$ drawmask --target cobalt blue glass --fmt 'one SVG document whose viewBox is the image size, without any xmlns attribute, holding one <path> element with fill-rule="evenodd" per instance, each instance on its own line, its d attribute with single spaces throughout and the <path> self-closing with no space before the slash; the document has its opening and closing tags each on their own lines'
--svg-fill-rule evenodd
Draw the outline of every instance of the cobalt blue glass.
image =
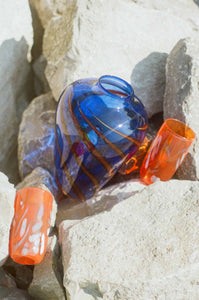
<svg viewBox="0 0 199 300">
<path fill-rule="evenodd" d="M 147 127 L 147 114 L 142 103 L 134 94 L 132 87 L 125 81 L 117 77 L 105 75 L 98 79 L 94 78 L 79 80 L 68 86 L 63 92 L 58 103 L 56 115 L 56 133 L 55 156 L 56 176 L 57 182 L 63 193 L 73 198 L 78 199 L 85 200 L 91 197 L 105 184 L 110 180 L 120 167 L 129 153 L 134 154 L 138 149 L 145 136 Z"/>
</svg>

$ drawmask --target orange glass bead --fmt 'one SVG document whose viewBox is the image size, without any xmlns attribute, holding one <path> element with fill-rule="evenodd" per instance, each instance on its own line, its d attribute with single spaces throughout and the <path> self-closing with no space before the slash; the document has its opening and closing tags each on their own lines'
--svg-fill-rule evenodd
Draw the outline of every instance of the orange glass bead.
<svg viewBox="0 0 199 300">
<path fill-rule="evenodd" d="M 140 171 L 140 176 L 144 183 L 151 184 L 158 180 L 167 181 L 172 178 L 172 177 L 185 158 L 192 143 L 195 137 L 193 130 L 183 123 L 178 120 L 174 119 L 167 119 L 163 124 L 158 132 L 149 149 L 143 161 Z"/>
<path fill-rule="evenodd" d="M 32 187 L 27 187 L 19 190 L 16 195 L 15 202 L 15 211 L 11 226 L 10 232 L 9 249 L 10 255 L 13 260 L 18 263 L 28 265 L 36 264 L 40 263 L 44 256 L 46 249 L 50 227 L 51 213 L 52 209 L 53 197 L 51 193 L 47 191 L 40 188 Z"/>
</svg>

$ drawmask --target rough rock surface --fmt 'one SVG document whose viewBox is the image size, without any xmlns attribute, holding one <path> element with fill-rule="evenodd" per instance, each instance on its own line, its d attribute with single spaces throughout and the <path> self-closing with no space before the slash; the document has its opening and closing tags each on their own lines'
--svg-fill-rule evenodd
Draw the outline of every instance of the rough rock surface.
<svg viewBox="0 0 199 300">
<path fill-rule="evenodd" d="M 19 264 L 13 261 L 9 256 L 4 265 L 3 266 L 3 270 L 7 272 L 15 281 L 16 282 L 15 286 L 16 286 L 20 289 L 27 289 L 31 282 L 33 277 L 33 266 Z"/>
<path fill-rule="evenodd" d="M 0 286 L 0 299 L 3 300 L 34 300 L 26 291 L 20 289 L 14 288 L 9 288 L 5 286 Z"/>
<path fill-rule="evenodd" d="M 180 1 L 166 0 L 162 1 L 156 0 L 150 0 L 146 1 L 142 0 L 132 0 L 137 3 L 136 4 L 148 9 L 153 9 L 159 11 L 163 11 L 170 14 L 181 18 L 185 20 L 192 26 L 194 30 L 198 31 L 199 21 L 199 11 L 194 3 L 195 2 L 196 4 L 199 0 L 190 0 L 192 1 L 186 0 L 178 0 Z"/>
<path fill-rule="evenodd" d="M 180 38 L 188 36 L 195 36 L 194 25 L 185 20 L 161 11 L 149 10 L 141 7 L 130 1 L 122 0 L 108 1 L 78 0 L 76 1 L 68 1 L 66 5 L 66 11 L 62 15 L 52 18 L 48 24 L 44 34 L 43 50 L 47 61 L 46 75 L 54 96 L 57 101 L 65 85 L 70 83 L 80 78 L 93 77 L 98 77 L 104 74 L 113 74 L 121 77 L 129 81 L 132 70 L 136 64 L 147 56 L 152 52 L 164 52 L 168 53 Z"/>
<path fill-rule="evenodd" d="M 8 275 L 1 267 L 0 270 L 0 299 L 3 300 L 19 300 L 17 299 L 24 300 L 33 300 L 32 297 L 29 296 L 27 292 L 16 288 L 16 284 L 13 278 Z"/>
<path fill-rule="evenodd" d="M 1 30 L 0 41 L 0 76 L 1 80 L 0 85 L 0 103 L 1 107 L 0 114 L 1 125 L 0 134 L 1 145 L 0 152 L 0 170 L 6 174 L 13 182 L 17 182 L 18 178 L 16 151 L 18 126 L 21 118 L 21 114 L 33 95 L 32 81 L 31 68 L 27 56 L 29 55 L 32 44 L 32 37 L 33 33 L 32 26 L 32 21 L 28 1 L 24 0 L 17 0 L 15 1 L 9 0 L 5 2 L 1 0 L 0 19 L 0 26 Z"/>
<path fill-rule="evenodd" d="M 53 237 L 49 237 L 47 249 L 45 256 L 41 263 L 35 266 L 34 271 L 33 280 L 28 290 L 30 294 L 31 295 L 36 299 L 41 300 L 45 299 L 52 300 L 60 300 L 65 299 L 64 290 L 60 285 L 57 278 L 55 273 L 55 269 L 57 266 L 58 245 L 56 236 L 51 236 Z"/>
<path fill-rule="evenodd" d="M 5 286 L 9 288 L 15 288 L 16 286 L 16 284 L 13 278 L 12 278 L 6 273 L 2 267 L 0 269 L 0 288 L 1 290 L 1 286 Z"/>
<path fill-rule="evenodd" d="M 54 17 L 62 15 L 66 8 L 66 6 L 67 0 L 30 0 L 31 4 L 35 9 L 36 10 L 39 17 L 42 25 L 44 29 L 46 27 L 49 21 L 52 17 Z"/>
<path fill-rule="evenodd" d="M 164 98 L 164 119 L 169 118 L 176 118 L 186 123 L 196 134 L 196 138 L 190 151 L 185 160 L 177 172 L 178 177 L 181 179 L 199 180 L 199 118 L 198 120 L 199 112 L 199 104 L 198 100 L 199 88 L 199 60 L 198 56 L 199 50 L 199 40 L 195 40 L 188 38 L 179 41 L 168 56 L 166 71 L 166 86 Z"/>
<path fill-rule="evenodd" d="M 43 55 L 40 55 L 39 58 L 36 59 L 33 64 L 34 78 L 34 86 L 36 95 L 38 96 L 45 93 L 48 93 L 50 89 L 44 72 L 46 67 L 46 60 Z"/>
<path fill-rule="evenodd" d="M 41 167 L 37 167 L 28 175 L 24 178 L 22 182 L 17 185 L 16 188 L 17 190 L 22 188 L 30 186 L 37 187 L 41 186 L 42 184 L 46 186 L 56 199 L 56 200 L 59 199 L 60 191 L 57 186 L 55 179 L 48 171 Z"/>
<path fill-rule="evenodd" d="M 13 185 L 9 183 L 7 176 L 0 172 L 0 267 L 4 263 L 8 255 L 9 251 L 8 249 L 9 241 L 10 226 L 14 215 L 14 209 L 15 193 L 15 189 Z"/>
<path fill-rule="evenodd" d="M 198 248 L 199 238 L 198 234 L 199 226 L 199 208 L 198 204 L 199 190 L 199 182 L 172 180 L 168 182 L 157 182 L 116 205 L 109 211 L 78 221 L 65 221 L 60 224 L 60 239 L 62 246 L 64 273 L 64 285 L 66 289 L 68 300 L 87 299 L 176 299 L 198 299 L 199 295 L 198 281 L 199 263 L 199 253 Z M 84 298 L 78 296 L 84 294 Z"/>
<path fill-rule="evenodd" d="M 131 78 L 131 83 L 133 87 L 135 94 L 139 96 L 145 106 L 147 113 L 149 118 L 155 114 L 159 112 L 163 111 L 163 101 L 165 89 L 165 73 L 166 61 L 168 54 L 164 53 L 153 52 L 148 56 L 136 65 L 132 73 Z"/>
<path fill-rule="evenodd" d="M 52 193 L 54 197 L 53 198 L 53 205 L 51 217 L 51 226 L 53 227 L 55 224 L 57 209 L 57 204 L 55 198 L 57 199 L 60 192 L 57 187 L 54 179 L 52 175 L 46 170 L 40 167 L 38 167 L 32 171 L 29 175 L 25 177 L 23 181 L 16 186 L 17 191 L 18 190 L 25 187 L 35 187 L 42 188 Z"/>
<path fill-rule="evenodd" d="M 194 0 L 194 1 L 199 7 L 199 0 Z"/>
<path fill-rule="evenodd" d="M 131 180 L 124 182 L 113 185 L 103 189 L 98 192 L 95 197 L 91 198 L 84 202 L 79 203 L 75 200 L 68 199 L 62 200 L 58 203 L 58 210 L 57 215 L 56 222 L 57 228 L 63 220 L 77 220 L 82 219 L 86 217 L 94 215 L 104 211 L 109 211 L 114 205 L 118 203 L 141 190 L 145 187 L 144 185 L 135 180 Z"/>
<path fill-rule="evenodd" d="M 24 178 L 28 174 L 35 168 L 41 166 L 46 169 L 53 174 L 54 166 L 54 138 L 55 116 L 56 102 L 54 101 L 51 93 L 47 93 L 49 94 L 42 95 L 34 99 L 25 111 L 24 111 L 21 124 L 20 124 L 18 140 L 18 151 L 19 169 L 21 177 Z"/>
</svg>

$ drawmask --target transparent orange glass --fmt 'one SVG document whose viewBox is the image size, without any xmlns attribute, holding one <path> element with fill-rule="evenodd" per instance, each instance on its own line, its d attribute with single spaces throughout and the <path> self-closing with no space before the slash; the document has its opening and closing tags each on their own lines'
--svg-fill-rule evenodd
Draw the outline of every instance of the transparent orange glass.
<svg viewBox="0 0 199 300">
<path fill-rule="evenodd" d="M 172 178 L 172 177 L 185 158 L 192 143 L 195 137 L 195 134 L 192 129 L 179 120 L 173 119 L 167 119 L 163 124 L 159 130 L 148 151 L 143 161 L 140 171 L 140 176 L 145 184 L 151 184 L 158 180 L 167 181 Z"/>
<path fill-rule="evenodd" d="M 123 175 L 125 175 L 129 174 L 133 172 L 137 172 L 139 171 L 143 160 L 151 141 L 147 138 L 145 136 L 144 140 L 139 148 L 136 153 L 132 156 L 132 154 L 130 153 L 125 160 L 122 165 L 118 172 Z"/>
<path fill-rule="evenodd" d="M 28 265 L 36 264 L 40 263 L 44 256 L 46 249 L 50 227 L 51 216 L 53 197 L 51 193 L 47 191 L 40 188 L 32 187 L 28 187 L 19 190 L 16 195 L 15 202 L 15 211 L 11 226 L 10 232 L 9 249 L 10 255 L 13 260 L 18 263 Z"/>
</svg>

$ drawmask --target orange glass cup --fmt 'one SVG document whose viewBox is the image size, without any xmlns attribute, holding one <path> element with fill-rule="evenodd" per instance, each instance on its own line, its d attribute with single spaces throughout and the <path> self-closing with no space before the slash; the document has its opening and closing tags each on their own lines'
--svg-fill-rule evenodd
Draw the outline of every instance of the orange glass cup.
<svg viewBox="0 0 199 300">
<path fill-rule="evenodd" d="M 27 187 L 19 190 L 16 195 L 15 202 L 15 211 L 10 230 L 9 251 L 11 258 L 16 262 L 21 264 L 30 265 L 37 264 L 41 262 L 44 256 L 47 247 L 48 235 L 50 230 L 51 214 L 53 201 L 53 197 L 51 193 L 47 191 L 40 188 L 32 187 Z"/>
<path fill-rule="evenodd" d="M 170 180 L 187 155 L 189 147 L 190 147 L 195 137 L 195 134 L 192 129 L 179 120 L 173 119 L 167 119 L 163 124 L 159 130 L 148 151 L 143 161 L 140 171 L 140 176 L 142 180 L 145 184 L 151 184 L 158 180 L 165 181 Z"/>
</svg>

